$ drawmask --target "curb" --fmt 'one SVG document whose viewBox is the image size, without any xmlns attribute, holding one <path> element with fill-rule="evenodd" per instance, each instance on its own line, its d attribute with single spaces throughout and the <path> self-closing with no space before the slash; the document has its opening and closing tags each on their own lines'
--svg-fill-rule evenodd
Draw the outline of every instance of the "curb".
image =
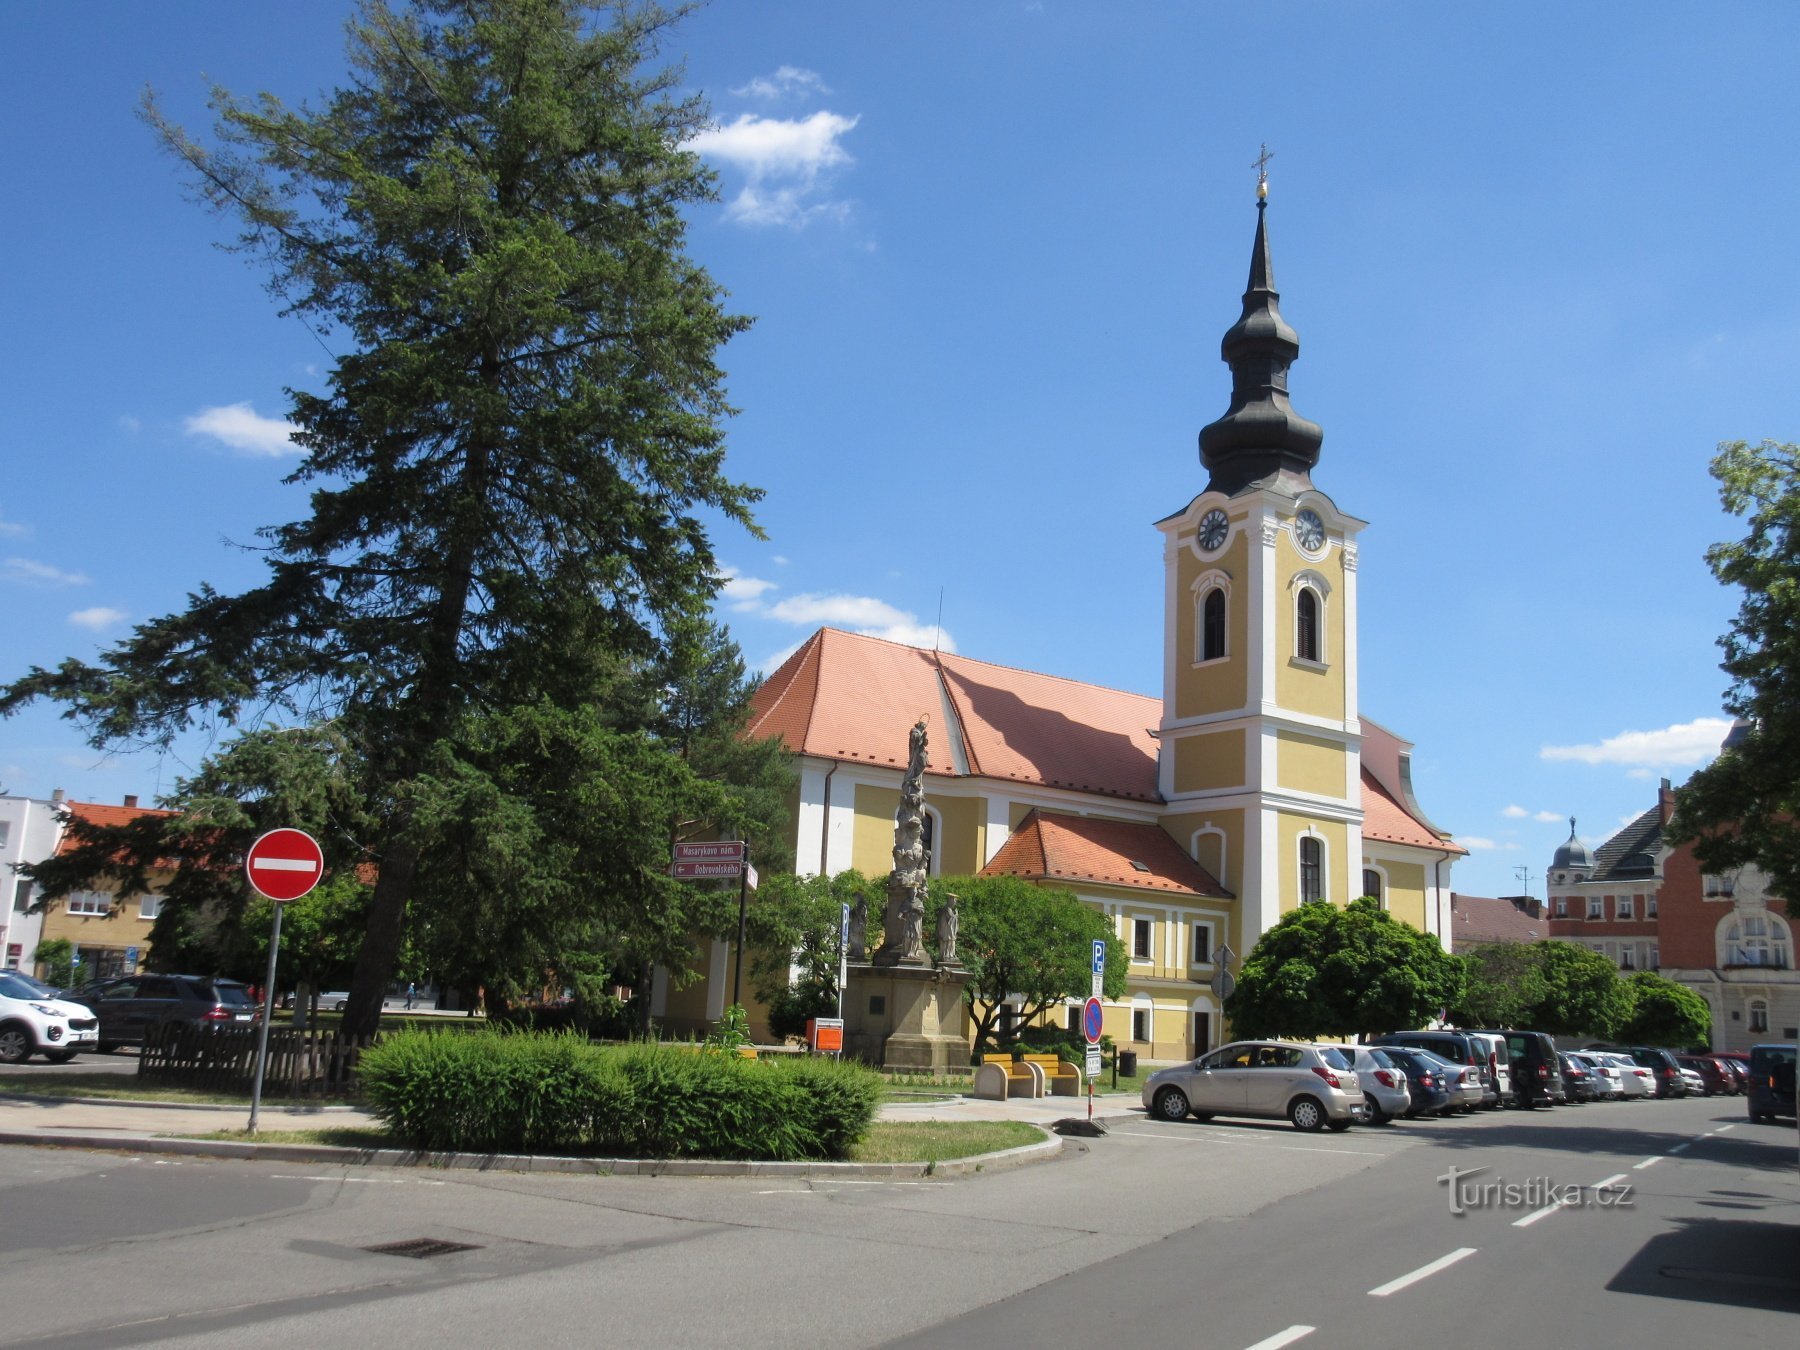
<svg viewBox="0 0 1800 1350">
<path fill-rule="evenodd" d="M 388 1149 L 360 1149 L 321 1145 L 291 1145 L 114 1134 L 77 1137 L 20 1131 L 0 1131 L 0 1144 L 133 1152 L 163 1153 L 187 1156 L 360 1166 L 403 1167 L 606 1176 L 765 1177 L 795 1179 L 956 1177 L 1009 1170 L 1062 1155 L 1065 1141 L 1035 1122 L 1028 1122 L 1046 1133 L 1043 1141 L 1006 1150 L 933 1163 L 855 1163 L 606 1158 L 530 1155 L 441 1153 Z"/>
<path fill-rule="evenodd" d="M 52 1106 L 70 1104 L 128 1108 L 163 1109 L 247 1113 L 250 1103 L 184 1103 L 171 1101 L 28 1094 L 5 1092 L 0 1094 L 0 1105 L 10 1101 Z M 362 1109 L 354 1106 L 325 1104 L 296 1106 L 263 1104 L 262 1110 L 273 1113 L 316 1115 L 335 1112 L 350 1113 Z"/>
</svg>

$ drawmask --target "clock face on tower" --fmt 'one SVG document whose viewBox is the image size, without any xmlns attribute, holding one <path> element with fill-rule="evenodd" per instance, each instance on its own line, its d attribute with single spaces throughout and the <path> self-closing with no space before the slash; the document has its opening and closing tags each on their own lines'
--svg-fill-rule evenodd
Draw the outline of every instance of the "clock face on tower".
<svg viewBox="0 0 1800 1350">
<path fill-rule="evenodd" d="M 1316 553 L 1323 547 L 1325 537 L 1323 520 L 1316 513 L 1309 509 L 1302 511 L 1296 515 L 1294 529 L 1296 539 L 1301 549 L 1308 553 Z"/>
<path fill-rule="evenodd" d="M 1201 548 L 1208 552 L 1217 551 L 1224 543 L 1230 526 L 1224 511 L 1215 508 L 1207 512 L 1200 521 L 1197 538 Z"/>
</svg>

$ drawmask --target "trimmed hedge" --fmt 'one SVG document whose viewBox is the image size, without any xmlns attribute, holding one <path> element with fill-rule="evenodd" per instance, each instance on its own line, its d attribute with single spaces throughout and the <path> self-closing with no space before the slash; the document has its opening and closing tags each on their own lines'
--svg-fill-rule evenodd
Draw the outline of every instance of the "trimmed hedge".
<svg viewBox="0 0 1800 1350">
<path fill-rule="evenodd" d="M 365 1052 L 358 1070 L 362 1085 L 376 1115 L 410 1146 L 429 1151 L 763 1160 L 842 1159 L 868 1131 L 881 1095 L 880 1076 L 860 1065 L 813 1058 L 754 1060 L 666 1045 L 599 1047 L 573 1035 L 491 1032 L 450 1034 L 421 1029 L 396 1032 Z"/>
</svg>

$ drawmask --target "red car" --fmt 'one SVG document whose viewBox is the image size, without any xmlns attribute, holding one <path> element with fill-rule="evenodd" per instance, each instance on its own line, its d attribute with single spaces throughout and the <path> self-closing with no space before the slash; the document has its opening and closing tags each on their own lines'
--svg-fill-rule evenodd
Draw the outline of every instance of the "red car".
<svg viewBox="0 0 1800 1350">
<path fill-rule="evenodd" d="M 1682 1055 L 1677 1057 L 1680 1065 L 1696 1072 L 1703 1082 L 1705 1095 L 1730 1095 L 1736 1091 L 1734 1076 L 1717 1058 L 1707 1055 Z"/>
</svg>

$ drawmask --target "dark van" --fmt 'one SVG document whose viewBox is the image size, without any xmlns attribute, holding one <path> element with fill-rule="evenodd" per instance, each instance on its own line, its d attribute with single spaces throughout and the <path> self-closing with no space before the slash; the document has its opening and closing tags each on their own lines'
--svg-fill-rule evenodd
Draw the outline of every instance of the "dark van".
<svg viewBox="0 0 1800 1350">
<path fill-rule="evenodd" d="M 1796 1046 L 1791 1044 L 1764 1044 L 1751 1047 L 1747 1091 L 1748 1118 L 1752 1121 L 1771 1121 L 1778 1115 L 1793 1117 L 1796 1113 Z"/>
<path fill-rule="evenodd" d="M 1502 1105 L 1494 1067 L 1487 1044 L 1478 1038 L 1459 1031 L 1438 1031 L 1429 1030 L 1391 1033 L 1373 1038 L 1368 1044 L 1378 1046 L 1394 1045 L 1428 1051 L 1452 1063 L 1476 1068 L 1479 1072 L 1484 1092 L 1483 1107 L 1492 1108 Z"/>
<path fill-rule="evenodd" d="M 1555 1043 L 1547 1033 L 1527 1031 L 1506 1031 L 1499 1033 L 1505 1037 L 1511 1057 L 1511 1074 L 1516 1104 L 1525 1109 L 1567 1101 L 1567 1092 Z"/>
</svg>

